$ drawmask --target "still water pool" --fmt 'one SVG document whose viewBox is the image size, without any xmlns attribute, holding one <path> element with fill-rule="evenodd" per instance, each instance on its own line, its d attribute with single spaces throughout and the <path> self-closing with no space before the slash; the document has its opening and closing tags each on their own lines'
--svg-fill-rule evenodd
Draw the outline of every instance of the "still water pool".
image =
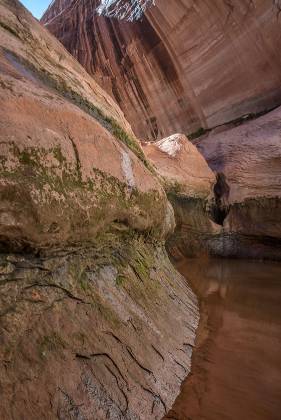
<svg viewBox="0 0 281 420">
<path fill-rule="evenodd" d="M 194 351 L 192 373 L 183 384 L 181 392 L 172 410 L 166 418 L 184 420 L 281 420 L 281 263 L 229 260 L 184 260 L 176 264 L 177 268 L 186 278 L 200 300 L 201 319 Z"/>
</svg>

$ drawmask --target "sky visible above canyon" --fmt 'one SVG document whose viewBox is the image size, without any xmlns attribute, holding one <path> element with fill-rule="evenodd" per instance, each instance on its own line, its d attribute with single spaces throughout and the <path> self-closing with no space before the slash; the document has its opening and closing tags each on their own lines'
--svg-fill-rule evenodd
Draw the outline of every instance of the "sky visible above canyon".
<svg viewBox="0 0 281 420">
<path fill-rule="evenodd" d="M 142 15 L 146 8 L 151 6 L 155 4 L 155 0 L 132 0 L 132 3 L 122 0 L 101 0 L 100 5 L 97 10 L 99 13 L 109 17 L 113 17 L 121 19 L 125 19 L 131 21 L 139 19 Z M 33 15 L 39 20 L 50 4 L 52 0 L 20 0 L 26 8 L 30 10 Z"/>
<path fill-rule="evenodd" d="M 51 0 L 21 0 L 22 4 L 38 19 L 40 19 L 47 8 L 51 2 Z"/>
</svg>

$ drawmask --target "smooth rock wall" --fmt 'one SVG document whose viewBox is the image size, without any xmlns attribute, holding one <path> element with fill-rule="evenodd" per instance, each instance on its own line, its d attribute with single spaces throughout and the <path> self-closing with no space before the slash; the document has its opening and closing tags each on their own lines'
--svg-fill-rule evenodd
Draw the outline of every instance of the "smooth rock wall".
<svg viewBox="0 0 281 420">
<path fill-rule="evenodd" d="M 273 107 L 280 104 L 281 88 L 281 60 L 279 52 L 281 47 L 280 25 L 278 19 L 278 5 L 271 0 L 214 0 L 210 1 L 198 0 L 157 0 L 155 7 L 149 8 L 141 20 L 131 23 L 98 16 L 95 11 L 100 1 L 92 0 L 70 1 L 67 6 L 62 0 L 56 0 L 43 17 L 42 21 L 51 32 L 56 36 L 98 82 L 119 104 L 138 137 L 144 140 L 160 139 L 176 132 L 187 134 L 193 133 L 202 127 L 210 128 L 238 118 L 247 113 L 256 113 Z"/>
</svg>

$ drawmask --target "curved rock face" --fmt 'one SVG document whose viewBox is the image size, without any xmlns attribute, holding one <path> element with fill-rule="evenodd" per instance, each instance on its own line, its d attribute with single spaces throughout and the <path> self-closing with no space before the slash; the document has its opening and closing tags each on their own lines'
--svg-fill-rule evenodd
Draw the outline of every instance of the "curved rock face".
<svg viewBox="0 0 281 420">
<path fill-rule="evenodd" d="M 152 161 L 156 168 L 158 173 L 164 178 L 165 186 L 166 190 L 177 190 L 181 193 L 196 198 L 201 198 L 205 199 L 211 198 L 213 187 L 215 183 L 215 175 L 209 167 L 204 158 L 198 151 L 196 147 L 189 141 L 185 135 L 179 134 L 175 134 L 156 142 L 146 143 L 142 143 L 143 150 L 148 159 Z"/>
<path fill-rule="evenodd" d="M 164 250 L 163 241 L 174 225 L 174 217 L 162 186 L 153 173 L 121 110 L 51 35 L 15 0 L 0 0 L 0 290 L 0 406 L 1 418 L 47 419 L 161 419 L 171 406 L 180 389 L 181 382 L 190 370 L 191 353 L 198 320 L 197 301 L 185 281 L 172 267 Z"/>
<path fill-rule="evenodd" d="M 168 241 L 167 246 L 171 255 L 176 258 L 184 255 L 189 257 L 199 256 L 212 253 L 209 244 L 212 238 L 216 237 L 222 232 L 222 227 L 216 224 L 212 219 L 212 210 L 215 201 L 214 196 L 214 187 L 216 183 L 216 179 L 215 175 L 209 167 L 204 158 L 198 151 L 196 147 L 182 134 L 176 134 L 153 143 L 143 143 L 143 148 L 147 157 L 154 165 L 162 181 L 167 194 L 175 212 L 176 222 L 176 229 L 170 237 Z"/>
<path fill-rule="evenodd" d="M 281 120 L 281 109 L 279 108 L 255 120 L 217 134 L 211 134 L 204 139 L 198 140 L 197 145 L 210 166 L 217 175 L 216 194 L 219 213 L 223 227 L 223 235 L 214 247 L 217 253 L 225 255 L 275 258 L 281 259 L 281 200 L 281 142 L 280 138 Z"/>
<path fill-rule="evenodd" d="M 179 1 L 159 0 L 149 9 L 141 20 L 131 23 L 98 16 L 95 11 L 100 1 L 70 1 L 56 0 L 46 13 L 42 20 L 46 26 L 67 48 L 99 83 L 119 104 L 137 135 L 143 139 L 153 139 L 162 138 L 175 132 L 194 133 L 200 128 L 209 128 L 219 125 L 248 113 L 254 113 L 271 108 L 280 103 L 281 87 L 280 67 L 281 63 L 280 53 L 281 39 L 278 18 L 278 6 L 271 0 L 241 0 L 233 1 L 215 0 L 211 2 L 186 0 Z"/>
<path fill-rule="evenodd" d="M 170 237 L 167 244 L 170 253 L 175 257 L 182 256 L 201 256 L 205 254 L 214 256 L 281 259 L 281 202 L 280 198 L 281 184 L 281 143 L 280 139 L 281 119 L 281 108 L 235 128 L 226 128 L 222 133 L 212 133 L 197 140 L 197 149 L 185 136 L 177 134 L 156 142 L 143 145 L 145 154 L 154 164 L 174 209 L 176 220 L 176 230 Z"/>
<path fill-rule="evenodd" d="M 22 240 L 27 245 L 40 247 L 57 244 L 61 246 L 91 239 L 110 222 L 117 220 L 128 224 L 131 228 L 143 231 L 153 227 L 161 231 L 167 208 L 163 191 L 144 164 L 145 160 L 139 144 L 131 133 L 130 128 L 117 106 L 89 77 L 68 55 L 51 37 L 46 36 L 40 48 L 35 48 L 40 36 L 38 24 L 37 32 L 29 34 L 25 28 L 16 26 L 14 37 L 6 29 L 1 40 L 5 48 L 1 55 L 2 84 L 1 97 L 1 191 L 2 195 L 0 236 L 4 242 L 7 238 L 19 244 Z M 19 39 L 29 36 L 27 51 L 22 49 L 21 43 L 16 39 L 16 34 Z M 154 221 L 149 205 L 151 199 L 156 212 Z M 6 26 L 14 19 L 7 14 Z M 31 59 L 28 48 L 34 50 Z M 69 67 L 74 62 L 74 69 Z M 26 203 L 22 205 L 24 196 Z"/>
</svg>

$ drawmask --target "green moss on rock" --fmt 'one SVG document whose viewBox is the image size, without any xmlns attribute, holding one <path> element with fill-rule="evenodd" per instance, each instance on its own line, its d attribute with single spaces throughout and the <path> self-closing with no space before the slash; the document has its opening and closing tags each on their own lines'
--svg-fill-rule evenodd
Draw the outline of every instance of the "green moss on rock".
<svg viewBox="0 0 281 420">
<path fill-rule="evenodd" d="M 75 105 L 94 118 L 107 130 L 114 136 L 128 147 L 145 165 L 148 169 L 152 170 L 140 146 L 135 138 L 127 133 L 114 118 L 105 114 L 102 110 L 80 94 L 79 92 L 74 90 L 67 82 L 65 79 L 57 75 L 52 74 L 47 70 L 38 64 L 38 67 L 21 57 L 6 49 L 6 54 L 21 65 L 27 68 L 29 72 L 31 72 L 34 77 L 55 90 L 66 99 L 70 101 Z"/>
</svg>

